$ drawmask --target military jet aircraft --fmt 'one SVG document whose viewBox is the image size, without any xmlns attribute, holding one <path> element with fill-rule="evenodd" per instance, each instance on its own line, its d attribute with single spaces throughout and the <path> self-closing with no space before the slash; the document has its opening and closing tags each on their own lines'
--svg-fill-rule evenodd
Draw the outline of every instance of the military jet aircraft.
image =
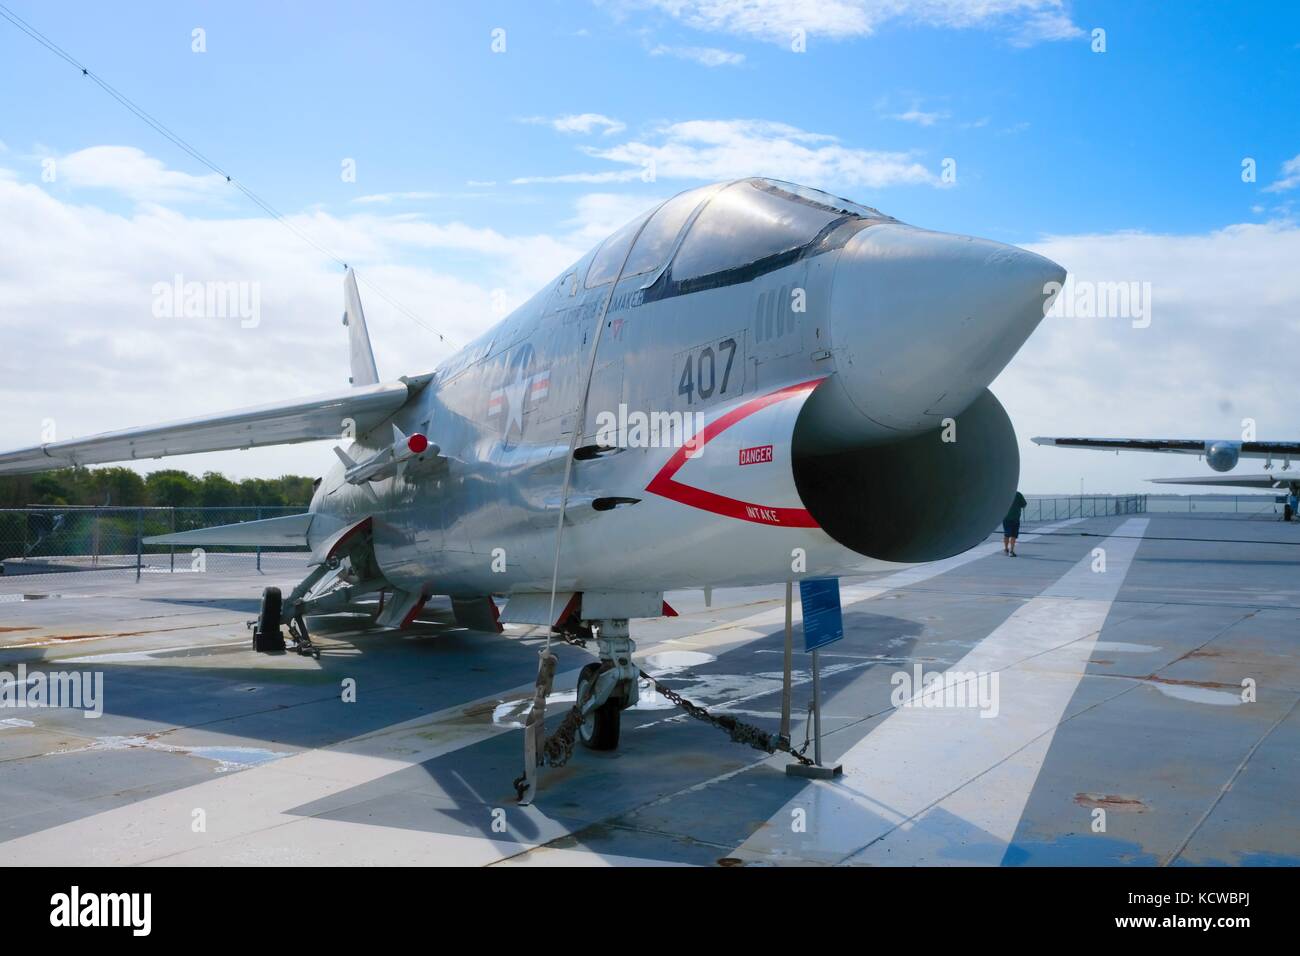
<svg viewBox="0 0 1300 956">
<path fill-rule="evenodd" d="M 601 661 L 585 668 L 579 682 L 583 743 L 601 749 L 617 745 L 619 712 L 638 699 L 628 620 L 670 613 L 662 598 L 667 589 L 770 583 L 942 559 L 973 547 L 997 525 L 1016 489 L 1020 462 L 1011 421 L 988 387 L 1042 319 L 1065 270 L 1041 256 L 998 242 L 922 229 L 816 189 L 758 177 L 684 191 L 631 221 L 500 322 L 430 372 L 380 381 L 354 276 L 345 275 L 345 321 L 350 336 L 351 387 L 307 398 L 0 453 L 0 474 L 331 438 L 338 458 L 319 481 L 308 513 L 151 538 L 151 542 L 200 545 L 307 545 L 312 571 L 286 596 L 267 588 L 254 638 L 258 650 L 283 650 L 282 619 L 299 647 L 310 646 L 305 617 L 344 609 L 365 595 L 381 595 L 378 625 L 401 628 L 435 595 L 447 595 L 460 625 L 499 630 L 499 619 L 595 634 Z"/>
<path fill-rule="evenodd" d="M 1031 440 L 1039 445 L 1099 450 L 1159 452 L 1202 456 L 1212 470 L 1223 474 L 1176 478 L 1149 479 L 1156 483 L 1221 487 L 1240 487 L 1282 490 L 1295 497 L 1300 491 L 1300 470 L 1292 469 L 1291 458 L 1300 456 L 1300 442 L 1268 442 L 1219 439 L 1163 439 L 1035 437 Z M 1235 468 L 1241 458 L 1266 459 L 1265 474 L 1226 474 Z M 1274 470 L 1274 461 L 1281 458 L 1282 468 Z"/>
</svg>

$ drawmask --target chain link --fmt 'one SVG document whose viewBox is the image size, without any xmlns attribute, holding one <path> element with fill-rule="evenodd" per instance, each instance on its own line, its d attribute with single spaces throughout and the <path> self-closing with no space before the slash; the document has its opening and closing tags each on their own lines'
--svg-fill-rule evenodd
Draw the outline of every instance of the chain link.
<svg viewBox="0 0 1300 956">
<path fill-rule="evenodd" d="M 808 734 L 802 747 L 795 751 L 790 742 L 777 735 L 770 734 L 755 726 L 726 715 L 714 715 L 662 684 L 643 670 L 639 670 L 640 676 L 651 683 L 658 692 L 692 718 L 700 720 L 726 732 L 731 740 L 771 754 L 782 750 L 806 767 L 814 764 L 805 754 L 811 740 Z M 537 756 L 537 766 L 563 767 L 571 759 L 576 743 L 578 730 L 582 723 L 581 701 L 577 701 L 554 732 L 546 738 Z M 521 799 L 525 790 L 525 775 L 520 775 L 513 783 Z M 564 636 L 566 642 L 582 647 L 586 647 L 586 640 Z"/>
<path fill-rule="evenodd" d="M 705 722 L 726 732 L 732 740 L 772 754 L 779 750 L 788 753 L 803 765 L 812 765 L 813 761 L 803 754 L 808 745 L 807 740 L 801 750 L 795 751 L 790 744 L 779 736 L 770 734 L 755 726 L 726 715 L 719 716 L 711 714 L 704 708 L 688 700 L 662 684 L 642 670 L 640 674 L 654 686 L 657 691 L 691 717 Z"/>
</svg>

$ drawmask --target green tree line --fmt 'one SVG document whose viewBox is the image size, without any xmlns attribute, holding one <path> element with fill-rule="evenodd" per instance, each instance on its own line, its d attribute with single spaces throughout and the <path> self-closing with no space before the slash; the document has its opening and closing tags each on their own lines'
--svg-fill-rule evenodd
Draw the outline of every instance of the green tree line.
<svg viewBox="0 0 1300 956">
<path fill-rule="evenodd" d="M 164 469 L 143 476 L 126 467 L 84 468 L 79 467 L 28 475 L 0 476 L 0 507 L 23 507 L 31 505 L 109 505 L 117 507 L 157 506 L 170 507 L 273 506 L 307 506 L 311 500 L 314 479 L 296 475 L 286 475 L 272 479 L 249 478 L 236 482 L 217 472 L 208 471 L 200 477 L 179 469 Z"/>
</svg>

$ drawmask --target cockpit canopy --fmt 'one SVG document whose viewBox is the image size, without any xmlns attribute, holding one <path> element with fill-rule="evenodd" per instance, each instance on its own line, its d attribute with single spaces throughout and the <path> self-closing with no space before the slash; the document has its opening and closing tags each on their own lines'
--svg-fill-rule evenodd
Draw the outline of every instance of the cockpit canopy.
<svg viewBox="0 0 1300 956">
<path fill-rule="evenodd" d="M 707 278 L 745 269 L 756 263 L 791 261 L 823 237 L 849 222 L 879 221 L 891 218 L 870 207 L 848 201 L 816 189 L 770 179 L 752 178 L 721 184 L 713 184 L 683 192 L 622 227 L 599 246 L 584 281 L 588 289 L 602 286 L 620 277 L 645 276 L 647 286 L 663 273 L 671 260 L 671 280 L 678 285 L 692 285 Z M 627 251 L 635 238 L 635 247 Z"/>
</svg>

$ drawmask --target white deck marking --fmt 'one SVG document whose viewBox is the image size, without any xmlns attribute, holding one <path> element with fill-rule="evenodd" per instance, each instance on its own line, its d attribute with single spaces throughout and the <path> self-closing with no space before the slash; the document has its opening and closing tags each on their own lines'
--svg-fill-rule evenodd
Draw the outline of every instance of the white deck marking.
<svg viewBox="0 0 1300 956">
<path fill-rule="evenodd" d="M 841 757 L 845 775 L 840 781 L 811 783 L 732 854 L 748 860 L 880 864 L 999 864 L 1012 839 L 1060 721 L 1084 673 L 1094 645 L 1129 568 L 1148 522 L 1145 518 L 1128 520 L 1098 545 L 1105 550 L 1107 571 L 1093 573 L 1091 552 L 1043 593 L 1021 607 L 950 669 L 954 672 L 999 673 L 1000 715 L 988 720 L 976 708 L 897 708 Z M 806 833 L 791 832 L 797 809 L 805 811 Z M 1086 811 L 1080 812 L 1080 830 L 1091 823 Z"/>
</svg>

